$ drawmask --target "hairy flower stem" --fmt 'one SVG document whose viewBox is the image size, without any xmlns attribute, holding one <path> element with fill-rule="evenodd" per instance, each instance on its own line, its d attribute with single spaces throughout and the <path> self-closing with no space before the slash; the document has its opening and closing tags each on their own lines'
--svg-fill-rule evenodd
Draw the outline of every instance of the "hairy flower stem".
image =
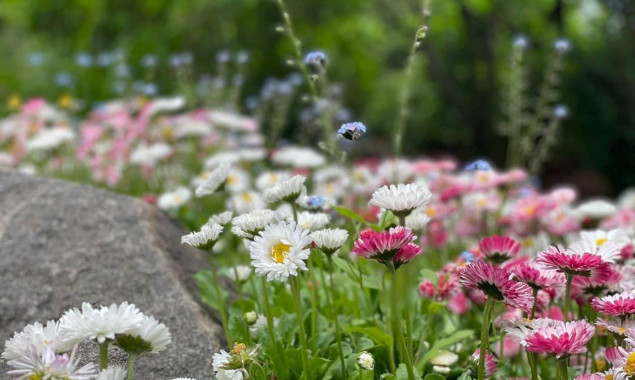
<svg viewBox="0 0 635 380">
<path fill-rule="evenodd" d="M 382 293 L 381 295 L 384 300 L 385 304 L 385 311 L 384 315 L 385 321 L 384 321 L 387 331 L 388 335 L 393 336 L 393 328 L 391 325 L 389 311 L 391 308 L 391 296 L 388 292 L 386 288 L 385 279 L 382 275 Z M 396 367 L 394 349 L 394 345 L 391 345 L 388 347 L 389 351 L 388 358 L 390 371 L 394 375 L 396 375 Z M 361 277 L 361 271 L 360 274 Z"/>
<path fill-rule="evenodd" d="M 569 321 L 570 299 L 570 295 L 573 277 L 575 277 L 571 274 L 566 273 L 566 283 L 564 311 L 564 322 L 568 322 Z"/>
<path fill-rule="evenodd" d="M 269 300 L 268 290 L 267 283 L 265 277 L 261 276 L 261 283 L 263 290 L 263 297 L 265 314 L 267 321 L 267 325 L 270 338 L 273 344 L 276 345 L 276 341 L 274 332 L 274 328 L 273 317 L 271 311 Z"/>
<path fill-rule="evenodd" d="M 403 136 L 405 133 L 409 110 L 408 109 L 408 104 L 410 97 L 410 93 L 415 54 L 422 41 L 425 37 L 427 33 L 427 20 L 429 13 L 429 6 L 430 0 L 422 0 L 422 8 L 423 24 L 416 30 L 414 37 L 406 63 L 404 70 L 405 76 L 399 96 L 399 116 L 397 125 L 394 136 L 394 156 L 398 158 L 401 154 Z"/>
<path fill-rule="evenodd" d="M 130 354 L 129 356 L 128 363 L 127 380 L 133 380 L 134 376 L 134 367 L 136 356 L 135 354 Z"/>
<path fill-rule="evenodd" d="M 478 369 L 478 380 L 485 380 L 485 366 L 486 354 L 489 349 L 489 330 L 492 311 L 493 311 L 496 301 L 493 297 L 488 297 L 485 306 L 483 315 L 483 319 L 481 329 L 481 339 L 479 356 Z"/>
<path fill-rule="evenodd" d="M 100 355 L 100 369 L 106 369 L 108 366 L 108 346 L 109 342 L 108 341 L 104 341 L 104 343 L 100 343 L 99 345 Z"/>
<path fill-rule="evenodd" d="M 226 338 L 228 347 L 231 347 L 233 343 L 231 334 L 229 330 L 227 312 L 225 302 L 223 298 L 222 293 L 218 279 L 218 276 L 216 264 L 211 260 L 212 256 L 212 252 L 210 248 L 209 256 L 210 260 L 210 266 L 212 275 L 212 279 L 214 290 L 216 294 L 218 302 L 219 312 L 221 315 L 221 320 L 223 328 Z"/>
<path fill-rule="evenodd" d="M 538 380 L 537 366 L 537 362 L 538 358 L 536 353 L 528 352 L 527 351 L 528 360 L 530 365 L 531 371 L 531 380 Z"/>
<path fill-rule="evenodd" d="M 327 295 L 327 300 L 329 303 L 329 307 L 333 315 L 335 325 L 336 333 L 336 341 L 338 345 L 339 354 L 340 360 L 340 364 L 342 368 L 342 375 L 344 379 L 347 374 L 345 360 L 344 356 L 341 336 L 337 311 Z M 335 299 L 335 285 L 333 277 L 334 271 L 332 260 L 330 256 L 328 256 L 329 266 L 329 272 L 330 290 L 333 294 L 331 299 Z M 327 294 L 330 292 L 326 292 Z M 361 374 L 361 368 L 360 371 Z"/>
<path fill-rule="evenodd" d="M 320 98 L 317 86 L 308 71 L 303 59 L 302 44 L 300 40 L 296 37 L 290 15 L 283 0 L 276 0 L 280 12 L 285 24 L 285 28 L 284 30 L 289 38 L 294 48 L 295 55 L 297 60 L 296 64 L 303 75 L 310 89 L 312 103 L 317 104 Z M 329 148 L 334 149 L 335 145 L 334 135 L 331 130 L 330 123 L 325 116 L 323 123 L 324 133 L 324 140 Z"/>
<path fill-rule="evenodd" d="M 401 360 L 405 362 L 409 380 L 415 380 L 413 365 L 411 358 L 410 351 L 407 346 L 402 329 L 402 323 L 400 309 L 397 301 L 400 299 L 400 288 L 398 285 L 398 279 L 394 265 L 393 265 L 391 261 L 389 267 L 391 275 L 391 288 L 392 292 L 391 299 L 391 307 L 392 323 L 394 327 L 394 334 L 396 337 L 400 353 Z"/>
<path fill-rule="evenodd" d="M 299 280 L 297 276 L 291 276 L 291 284 L 297 317 L 298 320 L 301 349 L 302 360 L 304 371 L 306 371 L 306 378 L 310 379 L 312 378 L 309 365 L 308 349 L 305 332 L 303 315 L 301 303 Z"/>
<path fill-rule="evenodd" d="M 562 380 L 569 380 L 568 377 L 568 355 L 565 355 L 556 361 L 558 361 L 558 366 L 560 374 Z"/>
<path fill-rule="evenodd" d="M 410 309 L 410 300 L 407 300 L 405 304 L 406 333 L 406 344 L 407 352 L 410 357 L 410 361 L 414 362 L 413 344 L 412 337 L 412 325 Z M 399 215 L 399 222 L 400 226 L 406 227 L 406 215 Z M 404 276 L 404 278 L 409 278 L 408 272 Z M 409 267 L 405 267 L 403 270 L 407 271 Z"/>
<path fill-rule="evenodd" d="M 319 299 L 318 290 L 318 285 L 315 274 L 315 269 L 314 260 L 316 255 L 312 254 L 307 261 L 308 263 L 309 275 L 311 279 L 312 284 L 311 291 L 311 304 L 312 308 L 311 315 L 311 348 L 314 353 L 316 349 L 317 322 L 318 308 Z"/>
<path fill-rule="evenodd" d="M 234 275 L 236 280 L 235 282 L 237 287 L 238 295 L 238 299 L 242 300 L 244 297 L 242 289 L 242 285 L 239 279 L 237 268 L 235 265 L 233 268 Z"/>
</svg>

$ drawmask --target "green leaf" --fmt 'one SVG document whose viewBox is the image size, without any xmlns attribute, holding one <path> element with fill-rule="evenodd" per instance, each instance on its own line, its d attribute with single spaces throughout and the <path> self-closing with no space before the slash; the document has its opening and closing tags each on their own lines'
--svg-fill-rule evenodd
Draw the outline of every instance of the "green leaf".
<svg viewBox="0 0 635 380">
<path fill-rule="evenodd" d="M 471 330 L 459 330 L 450 336 L 442 339 L 437 340 L 430 349 L 425 354 L 416 366 L 419 370 L 423 370 L 426 363 L 432 358 L 441 350 L 464 339 L 472 338 L 474 336 L 474 332 Z"/>
<path fill-rule="evenodd" d="M 356 282 L 359 282 L 359 273 L 357 269 L 353 267 L 351 263 L 350 262 L 345 260 L 338 257 L 333 256 L 333 261 L 337 267 L 341 269 L 343 271 Z"/>
<path fill-rule="evenodd" d="M 350 327 L 343 332 L 348 333 L 360 333 L 365 335 L 377 344 L 386 347 L 393 347 L 393 337 L 389 335 L 383 330 L 377 327 L 366 327 L 354 326 Z"/>
<path fill-rule="evenodd" d="M 201 293 L 201 298 L 203 302 L 219 312 L 221 303 L 225 303 L 227 299 L 227 293 L 219 285 L 218 288 L 220 291 L 220 296 L 216 290 L 217 289 L 214 283 L 214 276 L 212 272 L 208 270 L 199 271 L 195 276 L 199 289 Z"/>
<path fill-rule="evenodd" d="M 398 367 L 396 373 L 396 379 L 399 380 L 409 380 L 408 371 L 406 366 L 404 363 L 400 363 Z M 421 377 L 421 373 L 415 368 L 413 368 L 414 375 L 416 379 L 420 379 Z"/>
<path fill-rule="evenodd" d="M 344 217 L 346 217 L 354 220 L 363 224 L 367 224 L 367 222 L 363 217 L 352 210 L 347 208 L 336 206 L 334 206 L 334 210 L 339 214 Z"/>
</svg>

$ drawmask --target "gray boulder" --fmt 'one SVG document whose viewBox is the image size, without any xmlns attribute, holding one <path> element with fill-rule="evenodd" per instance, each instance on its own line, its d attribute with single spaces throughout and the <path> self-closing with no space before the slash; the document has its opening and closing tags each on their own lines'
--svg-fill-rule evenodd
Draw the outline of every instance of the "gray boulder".
<svg viewBox="0 0 635 380">
<path fill-rule="evenodd" d="M 0 169 L 0 343 L 4 350 L 4 341 L 31 322 L 57 319 L 69 308 L 80 307 L 83 301 L 107 305 L 128 301 L 137 305 L 142 311 L 167 325 L 171 332 L 173 341 L 163 353 L 138 358 L 136 369 L 137 379 L 171 379 L 182 376 L 202 380 L 211 378 L 211 357 L 220 347 L 223 335 L 221 326 L 200 303 L 193 274 L 208 265 L 204 253 L 180 244 L 184 230 L 164 213 L 139 200 L 93 188 L 45 178 L 28 176 Z M 82 348 L 84 358 L 97 358 L 96 345 Z M 6 364 L 0 360 L 0 378 L 6 378 Z M 113 349 L 117 361 L 125 361 L 125 356 Z"/>
</svg>

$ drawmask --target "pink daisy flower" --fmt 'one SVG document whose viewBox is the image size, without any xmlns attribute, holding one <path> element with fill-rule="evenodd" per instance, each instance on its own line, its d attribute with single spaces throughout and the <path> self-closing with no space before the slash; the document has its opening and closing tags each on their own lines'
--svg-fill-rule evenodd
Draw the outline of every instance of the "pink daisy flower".
<svg viewBox="0 0 635 380">
<path fill-rule="evenodd" d="M 436 287 L 430 280 L 426 279 L 421 282 L 419 286 L 419 292 L 421 296 L 432 299 L 440 300 L 444 300 L 455 294 L 459 288 L 459 280 L 458 275 L 452 272 L 446 273 L 442 271 L 437 274 L 438 278 L 438 282 Z"/>
<path fill-rule="evenodd" d="M 630 315 L 635 314 L 635 293 L 631 292 L 624 292 L 622 293 L 599 298 L 595 298 L 591 301 L 591 305 L 595 311 L 608 315 L 614 316 L 618 316 L 623 318 Z"/>
<path fill-rule="evenodd" d="M 508 306 L 520 308 L 528 312 L 531 308 L 533 304 L 532 289 L 526 284 L 514 281 L 510 279 L 510 273 L 503 268 L 495 267 L 488 263 L 482 262 L 476 262 L 469 265 L 461 271 L 460 280 L 461 284 L 469 288 L 481 290 L 488 298 L 492 297 L 497 300 L 502 301 Z"/>
<path fill-rule="evenodd" d="M 606 278 L 596 279 L 587 277 L 577 276 L 573 279 L 571 296 L 580 306 L 588 302 L 593 298 L 603 295 L 607 290 L 611 289 L 622 281 L 623 277 L 622 273 L 612 268 L 608 271 Z"/>
<path fill-rule="evenodd" d="M 625 380 L 630 379 L 635 373 L 635 352 L 628 351 L 622 347 L 618 346 L 616 347 L 607 348 L 605 352 L 607 360 L 613 365 L 614 379 L 619 380 Z"/>
<path fill-rule="evenodd" d="M 359 256 L 380 261 L 386 265 L 391 261 L 396 268 L 414 258 L 421 252 L 420 247 L 411 242 L 417 239 L 413 232 L 408 227 L 399 227 L 391 228 L 387 231 L 377 232 L 373 230 L 366 230 L 361 232 L 359 237 L 354 244 L 353 252 Z"/>
<path fill-rule="evenodd" d="M 571 251 L 565 251 L 558 247 L 551 246 L 539 253 L 536 262 L 550 269 L 554 269 L 569 275 L 576 275 L 590 277 L 596 280 L 606 279 L 610 272 L 610 265 L 601 258 L 603 257 L 590 253 L 578 253 Z"/>
<path fill-rule="evenodd" d="M 485 260 L 498 264 L 506 261 L 516 256 L 521 248 L 521 244 L 513 239 L 506 236 L 492 236 L 484 238 L 479 241 L 479 248 Z"/>
<path fill-rule="evenodd" d="M 552 269 L 547 269 L 537 264 L 525 261 L 517 264 L 504 267 L 511 272 L 517 280 L 527 284 L 535 290 L 559 289 L 564 287 L 565 283 L 565 277 L 563 274 Z"/>
<path fill-rule="evenodd" d="M 555 321 L 555 323 L 544 327 L 538 328 L 529 333 L 522 343 L 529 352 L 554 354 L 558 359 L 564 355 L 586 353 L 586 343 L 593 337 L 595 330 L 594 326 L 584 320 L 568 322 Z"/>
<path fill-rule="evenodd" d="M 488 378 L 494 375 L 497 369 L 497 363 L 495 358 L 488 350 L 485 355 L 485 377 Z M 480 360 L 480 348 L 477 348 L 475 352 L 470 356 L 469 360 L 471 365 L 476 369 L 478 365 Z M 472 369 L 473 372 L 476 373 L 476 370 Z"/>
</svg>

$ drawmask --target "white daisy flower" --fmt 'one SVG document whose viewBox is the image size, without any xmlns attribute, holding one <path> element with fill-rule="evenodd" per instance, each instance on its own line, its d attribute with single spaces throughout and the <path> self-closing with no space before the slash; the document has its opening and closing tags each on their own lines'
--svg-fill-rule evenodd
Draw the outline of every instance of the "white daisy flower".
<svg viewBox="0 0 635 380">
<path fill-rule="evenodd" d="M 334 229 L 324 229 L 315 231 L 310 234 L 311 238 L 317 247 L 321 250 L 328 255 L 332 254 L 340 248 L 345 243 L 348 238 L 348 232 L 343 229 L 336 228 Z"/>
<path fill-rule="evenodd" d="M 251 336 L 255 339 L 257 336 L 258 332 L 267 328 L 268 328 L 268 324 L 266 316 L 262 315 L 257 315 L 256 321 L 252 323 L 249 328 Z M 273 324 L 274 328 L 277 328 L 279 322 L 279 318 L 277 318 L 273 317 Z"/>
<path fill-rule="evenodd" d="M 100 372 L 96 379 L 97 380 L 125 380 L 127 376 L 127 371 L 124 367 L 115 365 L 113 366 L 111 365 L 106 369 Z"/>
<path fill-rule="evenodd" d="M 617 211 L 617 207 L 612 203 L 606 200 L 600 199 L 594 199 L 581 204 L 573 210 L 573 214 L 575 215 L 578 220 L 583 220 L 588 218 L 595 219 L 600 219 L 613 214 Z"/>
<path fill-rule="evenodd" d="M 618 199 L 618 204 L 621 209 L 628 209 L 635 210 L 635 187 L 631 187 L 626 189 L 620 194 L 620 195 Z"/>
<path fill-rule="evenodd" d="M 452 352 L 448 351 L 441 351 L 435 355 L 430 361 L 431 364 L 436 365 L 448 367 L 454 364 L 458 361 L 458 355 Z"/>
<path fill-rule="evenodd" d="M 75 138 L 73 131 L 65 127 L 56 127 L 43 130 L 35 136 L 26 142 L 26 149 L 28 152 L 37 151 L 46 151 L 54 149 L 64 144 L 64 143 L 73 141 Z"/>
<path fill-rule="evenodd" d="M 276 213 L 268 209 L 263 210 L 258 210 L 235 217 L 232 221 L 233 226 L 231 231 L 238 236 L 247 239 L 252 239 L 270 223 L 276 217 Z"/>
<path fill-rule="evenodd" d="M 291 177 L 290 173 L 287 171 L 269 171 L 262 174 L 257 178 L 255 183 L 257 188 L 262 191 L 272 187 L 279 183 L 288 179 Z"/>
<path fill-rule="evenodd" d="M 601 256 L 605 262 L 614 262 L 620 258 L 621 251 L 623 247 L 631 243 L 631 242 L 627 235 L 624 231 L 617 229 L 609 231 L 598 230 L 592 231 L 581 231 L 580 234 L 581 240 L 572 244 L 569 249 L 579 254 L 589 253 Z"/>
<path fill-rule="evenodd" d="M 226 276 L 233 280 L 234 282 L 238 282 L 243 283 L 247 281 L 252 272 L 252 267 L 245 265 L 239 265 L 234 267 L 227 270 Z"/>
<path fill-rule="evenodd" d="M 303 147 L 289 146 L 280 149 L 272 154 L 272 162 L 278 165 L 289 166 L 296 168 L 313 168 L 321 166 L 326 163 L 326 159 L 323 155 L 311 148 Z"/>
<path fill-rule="evenodd" d="M 233 212 L 231 211 L 226 211 L 221 213 L 213 215 L 209 218 L 208 223 L 209 224 L 211 224 L 216 223 L 224 226 L 230 223 L 233 217 Z"/>
<path fill-rule="evenodd" d="M 413 230 L 419 230 L 424 228 L 429 222 L 430 218 L 424 209 L 415 209 L 411 214 L 407 216 L 405 220 L 406 226 Z"/>
<path fill-rule="evenodd" d="M 234 113 L 223 111 L 211 111 L 207 114 L 209 119 L 215 127 L 223 128 L 234 131 L 251 132 L 256 132 L 259 128 L 259 124 L 255 119 L 247 117 Z"/>
<path fill-rule="evenodd" d="M 430 202 L 432 196 L 429 190 L 425 187 L 415 184 L 399 184 L 397 185 L 383 186 L 374 192 L 369 204 L 392 211 L 396 216 L 406 216 L 411 213 L 414 209 L 418 208 Z"/>
<path fill-rule="evenodd" d="M 233 193 L 239 193 L 248 190 L 249 186 L 250 178 L 249 174 L 245 170 L 234 168 L 230 172 L 226 179 L 226 188 Z"/>
<path fill-rule="evenodd" d="M 157 98 L 151 103 L 147 112 L 149 116 L 160 113 L 167 112 L 171 112 L 176 111 L 182 108 L 186 105 L 186 100 L 182 97 L 173 97 L 171 98 Z"/>
<path fill-rule="evenodd" d="M 128 353 L 137 355 L 149 353 L 158 353 L 166 348 L 171 341 L 171 334 L 166 326 L 150 316 L 144 316 L 141 324 L 124 334 L 118 335 L 116 345 Z M 140 338 L 143 342 L 139 342 Z"/>
<path fill-rule="evenodd" d="M 378 176 L 374 175 L 368 167 L 364 166 L 359 166 L 352 169 L 351 175 L 352 185 L 353 191 L 357 194 L 364 194 L 362 195 L 370 194 L 380 186 L 381 182 Z"/>
<path fill-rule="evenodd" d="M 313 231 L 323 228 L 329 223 L 330 219 L 329 215 L 325 213 L 317 212 L 302 211 L 297 214 L 298 224 L 303 228 L 308 230 Z"/>
<path fill-rule="evenodd" d="M 305 179 L 305 176 L 297 175 L 289 179 L 279 183 L 270 188 L 266 189 L 263 194 L 264 198 L 268 203 L 272 203 L 280 201 L 293 202 L 303 193 Z"/>
<path fill-rule="evenodd" d="M 208 135 L 212 132 L 212 128 L 209 124 L 200 121 L 188 116 L 189 117 L 181 117 L 177 119 L 174 123 L 174 135 L 177 139 L 181 138 L 192 137 L 203 137 Z"/>
<path fill-rule="evenodd" d="M 241 370 L 229 369 L 224 368 L 231 362 L 232 358 L 231 354 L 223 350 L 213 355 L 213 369 L 216 373 L 216 378 L 219 380 L 244 380 L 243 374 Z"/>
<path fill-rule="evenodd" d="M 276 224 L 270 224 L 256 236 L 250 246 L 250 256 L 252 260 L 252 265 L 255 269 L 257 274 L 267 277 L 268 281 L 274 280 L 281 281 L 285 281 L 290 275 L 297 276 L 298 270 L 307 270 L 305 262 L 310 255 L 310 251 L 307 247 L 312 241 L 308 231 L 303 229 L 294 223 L 289 223 L 282 221 Z"/>
<path fill-rule="evenodd" d="M 199 185 L 195 192 L 197 197 L 201 197 L 206 195 L 211 194 L 224 188 L 225 184 L 228 182 L 228 178 L 230 174 L 231 164 L 223 163 L 211 172 L 207 178 L 203 183 Z"/>
<path fill-rule="evenodd" d="M 158 143 L 150 145 L 143 143 L 138 146 L 135 149 L 131 154 L 129 161 L 133 164 L 148 166 L 154 167 L 160 160 L 168 157 L 172 152 L 172 148 L 168 145 L 164 143 Z"/>
<path fill-rule="evenodd" d="M 76 345 L 72 351 L 70 356 L 67 354 L 56 354 L 50 346 L 45 349 L 44 353 L 40 354 L 34 349 L 30 352 L 31 360 L 27 361 L 15 360 L 9 361 L 7 364 L 11 369 L 6 373 L 14 376 L 19 376 L 19 379 L 58 379 L 81 380 L 91 380 L 95 378 L 97 374 L 97 370 L 94 364 L 90 363 L 82 367 L 78 368 L 79 359 L 75 358 L 77 349 Z"/>
<path fill-rule="evenodd" d="M 17 360 L 30 360 L 30 354 L 34 350 L 40 357 L 49 346 L 56 353 L 67 351 L 72 348 L 72 344 L 64 343 L 59 335 L 59 323 L 55 321 L 48 321 L 45 326 L 38 322 L 28 325 L 20 332 L 16 332 L 13 336 L 5 342 L 5 349 L 2 353 L 1 357 L 6 361 Z"/>
<path fill-rule="evenodd" d="M 157 205 L 160 209 L 167 210 L 181 207 L 190 200 L 191 196 L 191 190 L 186 187 L 180 187 L 176 189 L 176 190 L 162 194 L 157 201 Z"/>
<path fill-rule="evenodd" d="M 268 151 L 263 148 L 250 148 L 248 149 L 240 149 L 239 153 L 242 162 L 259 162 L 263 160 L 267 157 Z"/>
<path fill-rule="evenodd" d="M 266 204 L 261 195 L 253 191 L 246 191 L 242 193 L 235 194 L 230 198 L 226 201 L 226 207 L 231 210 L 232 210 L 237 214 L 242 214 L 257 210 L 265 209 L 267 205 Z"/>
<path fill-rule="evenodd" d="M 236 163 L 240 161 L 241 157 L 239 153 L 234 151 L 228 151 L 224 152 L 220 152 L 210 156 L 206 159 L 203 166 L 207 169 L 215 168 L 221 164 L 232 164 Z"/>
<path fill-rule="evenodd" d="M 135 305 L 124 302 L 119 305 L 113 304 L 109 307 L 102 306 L 98 309 L 94 309 L 90 303 L 82 303 L 82 311 L 74 308 L 66 312 L 60 320 L 59 333 L 63 341 L 73 344 L 79 343 L 85 340 L 95 340 L 101 344 L 109 340 L 114 340 L 116 334 L 124 334 L 129 332 L 134 329 L 138 328 L 143 321 L 144 316 Z"/>
<path fill-rule="evenodd" d="M 340 166 L 330 166 L 316 171 L 314 177 L 314 188 L 315 192 L 333 198 L 343 198 L 347 193 L 351 183 L 349 171 Z"/>
<path fill-rule="evenodd" d="M 214 246 L 224 228 L 219 224 L 215 223 L 209 224 L 209 223 L 202 226 L 201 230 L 197 232 L 193 232 L 189 234 L 182 236 L 181 240 L 181 244 L 187 244 L 194 247 L 207 250 Z"/>
</svg>

